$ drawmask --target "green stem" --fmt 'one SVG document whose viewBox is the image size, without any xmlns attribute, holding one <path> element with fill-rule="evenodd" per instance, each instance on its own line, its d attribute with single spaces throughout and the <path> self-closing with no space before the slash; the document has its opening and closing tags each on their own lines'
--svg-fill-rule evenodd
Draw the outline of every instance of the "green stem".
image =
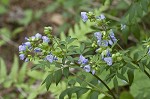
<svg viewBox="0 0 150 99">
<path fill-rule="evenodd" d="M 89 85 L 96 89 L 98 90 L 96 91 L 100 91 L 99 92 L 104 94 L 109 97 L 113 97 L 112 96 L 105 92 L 100 89 L 94 85 L 89 82 L 88 82 L 75 74 L 73 72 L 69 72 L 72 74 L 82 80 Z M 114 99 L 116 99 L 115 97 Z"/>
<path fill-rule="evenodd" d="M 144 73 L 150 78 L 150 74 L 145 70 L 144 69 Z"/>
<path fill-rule="evenodd" d="M 102 82 L 103 84 L 108 90 L 110 92 L 114 99 L 117 99 L 112 91 L 103 80 L 96 75 L 95 74 L 92 76 L 96 77 L 100 82 L 101 80 L 101 84 Z"/>
<path fill-rule="evenodd" d="M 117 45 L 121 50 L 125 50 L 120 46 L 117 42 Z"/>
</svg>

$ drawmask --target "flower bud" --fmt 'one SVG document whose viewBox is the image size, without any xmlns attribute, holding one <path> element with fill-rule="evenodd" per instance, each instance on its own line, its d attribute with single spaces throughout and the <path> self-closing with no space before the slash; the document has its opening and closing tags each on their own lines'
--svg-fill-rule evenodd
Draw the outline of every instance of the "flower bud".
<svg viewBox="0 0 150 99">
<path fill-rule="evenodd" d="M 117 57 L 117 61 L 121 61 L 122 59 L 122 57 Z"/>
<path fill-rule="evenodd" d="M 44 33 L 47 34 L 51 34 L 52 30 L 52 27 L 44 27 Z"/>
</svg>

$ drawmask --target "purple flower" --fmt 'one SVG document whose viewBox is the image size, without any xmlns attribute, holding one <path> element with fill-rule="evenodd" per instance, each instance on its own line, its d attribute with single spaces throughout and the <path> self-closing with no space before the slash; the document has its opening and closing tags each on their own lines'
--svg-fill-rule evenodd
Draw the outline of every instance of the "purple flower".
<svg viewBox="0 0 150 99">
<path fill-rule="evenodd" d="M 107 64 L 107 65 L 111 66 L 112 64 L 112 58 L 110 57 L 105 57 L 104 60 Z"/>
<path fill-rule="evenodd" d="M 24 44 L 19 46 L 19 51 L 25 51 L 26 50 L 26 46 Z"/>
<path fill-rule="evenodd" d="M 110 32 L 109 37 L 110 35 L 110 40 L 112 40 L 112 42 L 117 42 L 117 40 L 115 36 L 113 31 L 112 30 L 111 28 Z M 110 45 L 111 45 L 111 44 L 110 43 Z"/>
<path fill-rule="evenodd" d="M 30 39 L 26 37 L 25 36 L 25 40 L 29 41 L 28 40 Z"/>
<path fill-rule="evenodd" d="M 34 41 L 35 40 L 35 36 L 31 36 L 31 40 Z"/>
<path fill-rule="evenodd" d="M 102 35 L 100 32 L 95 32 L 94 35 L 97 39 L 101 41 Z"/>
<path fill-rule="evenodd" d="M 96 18 L 103 20 L 105 19 L 105 18 L 104 14 L 102 14 Z"/>
<path fill-rule="evenodd" d="M 80 64 L 86 64 L 88 61 L 89 60 L 84 57 L 85 56 L 80 55 L 78 62 Z"/>
<path fill-rule="evenodd" d="M 90 65 L 86 65 L 86 67 L 85 65 L 83 69 L 87 72 L 90 72 L 91 68 Z"/>
<path fill-rule="evenodd" d="M 101 46 L 103 46 L 107 47 L 108 45 L 108 41 L 106 40 L 102 40 L 101 42 Z"/>
<path fill-rule="evenodd" d="M 108 40 L 108 42 L 110 45 L 114 45 L 113 44 L 112 40 Z"/>
<path fill-rule="evenodd" d="M 19 56 L 21 60 L 24 60 L 25 59 L 25 55 L 24 54 L 20 54 Z"/>
<path fill-rule="evenodd" d="M 31 47 L 31 43 L 29 42 L 25 42 L 24 44 L 26 45 L 24 46 Z"/>
<path fill-rule="evenodd" d="M 51 63 L 54 61 L 58 60 L 56 56 L 54 56 L 51 54 L 46 56 L 46 60 L 50 62 Z"/>
<path fill-rule="evenodd" d="M 38 39 L 41 39 L 42 37 L 43 36 L 39 33 L 38 33 L 34 36 Z"/>
<path fill-rule="evenodd" d="M 50 39 L 46 36 L 43 36 L 42 38 L 44 43 L 49 43 Z"/>
<path fill-rule="evenodd" d="M 109 57 L 111 56 L 110 50 L 108 48 L 106 51 L 106 56 Z"/>
<path fill-rule="evenodd" d="M 97 43 L 100 47 L 101 45 L 101 40 L 97 40 Z"/>
<path fill-rule="evenodd" d="M 57 61 L 58 59 L 55 55 L 53 58 L 54 61 Z"/>
<path fill-rule="evenodd" d="M 34 50 L 36 52 L 41 52 L 41 48 L 36 47 Z"/>
<path fill-rule="evenodd" d="M 88 18 L 87 13 L 85 12 L 81 12 L 81 17 L 84 23 L 85 22 L 89 19 Z"/>
<path fill-rule="evenodd" d="M 27 58 L 26 57 L 25 62 L 28 62 L 30 60 Z"/>
<path fill-rule="evenodd" d="M 94 70 L 92 70 L 92 74 L 94 75 L 96 71 Z"/>
</svg>

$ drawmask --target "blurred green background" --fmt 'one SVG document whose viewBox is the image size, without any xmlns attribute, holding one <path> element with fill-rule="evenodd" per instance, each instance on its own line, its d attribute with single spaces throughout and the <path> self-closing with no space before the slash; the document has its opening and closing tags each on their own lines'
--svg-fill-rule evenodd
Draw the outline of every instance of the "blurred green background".
<svg viewBox="0 0 150 99">
<path fill-rule="evenodd" d="M 66 87 L 65 81 L 62 81 L 62 85 L 58 85 L 58 87 L 52 85 L 49 91 L 46 91 L 45 86 L 41 86 L 41 82 L 45 77 L 45 73 L 37 70 L 33 71 L 30 70 L 31 66 L 36 62 L 24 63 L 18 59 L 18 46 L 23 42 L 25 37 L 31 36 L 37 33 L 37 32 L 42 33 L 45 26 L 53 26 L 53 35 L 59 36 L 62 40 L 69 35 L 73 37 L 79 38 L 79 40 L 85 40 L 88 33 L 92 32 L 91 24 L 88 23 L 84 24 L 80 17 L 80 11 L 92 11 L 98 14 L 103 13 L 110 21 L 111 26 L 115 25 L 126 24 L 127 28 L 123 31 L 115 31 L 117 36 L 120 40 L 120 44 L 126 49 L 134 45 L 140 44 L 143 40 L 150 36 L 150 5 L 148 0 L 0 0 L 0 66 L 1 64 L 0 73 L 0 99 L 57 99 L 62 90 L 64 90 Z"/>
</svg>

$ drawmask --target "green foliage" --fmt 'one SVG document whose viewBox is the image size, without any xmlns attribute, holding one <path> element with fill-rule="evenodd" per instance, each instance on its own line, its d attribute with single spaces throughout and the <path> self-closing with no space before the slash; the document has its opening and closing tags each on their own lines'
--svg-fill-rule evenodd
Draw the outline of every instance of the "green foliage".
<svg viewBox="0 0 150 99">
<path fill-rule="evenodd" d="M 90 22 L 89 21 L 85 23 L 81 20 L 80 19 L 79 23 L 75 24 L 73 28 L 70 28 L 67 35 L 73 37 L 73 38 L 77 38 L 78 40 L 79 41 L 75 41 L 74 44 L 79 44 L 80 40 L 81 41 L 87 40 L 87 36 L 85 35 L 87 35 L 93 31 L 95 31 L 90 27 L 94 25 L 94 23 Z M 99 9 L 95 9 L 94 12 L 96 15 L 97 15 L 104 11 L 108 9 L 109 5 L 109 0 L 106 0 L 106 1 L 105 5 L 101 6 Z M 65 33 L 63 31 L 60 35 L 61 40 L 64 40 L 66 37 Z"/>
<path fill-rule="evenodd" d="M 13 91 L 7 95 L 4 94 L 3 98 L 7 97 L 7 99 L 11 99 L 13 94 L 15 98 L 17 96 L 21 98 L 31 99 L 35 98 L 41 94 L 45 94 L 46 93 L 45 86 L 41 86 L 40 83 L 38 85 L 38 82 L 40 82 L 43 80 L 43 77 L 46 77 L 47 73 L 42 72 L 37 70 L 32 71 L 26 67 L 29 64 L 25 63 L 24 62 L 20 69 L 19 67 L 20 67 L 18 63 L 18 57 L 16 56 L 14 56 L 14 61 L 12 66 L 10 70 L 10 73 L 8 73 L 6 64 L 2 58 L 0 58 L 0 85 L 3 91 L 4 90 L 11 89 L 18 90 L 19 92 L 19 96 L 14 92 Z M 58 97 L 59 94 L 64 90 L 66 85 L 65 84 L 63 81 L 61 84 L 59 84 L 56 88 L 55 84 L 51 83 L 51 88 L 54 90 L 51 90 L 51 95 L 52 93 L 53 97 Z M 34 84 L 37 83 L 37 85 Z M 46 81 L 48 82 L 50 81 Z M 50 83 L 46 83 L 48 84 Z M 26 80 L 27 79 L 29 80 Z"/>
<path fill-rule="evenodd" d="M 89 90 L 89 88 L 75 87 L 71 88 L 69 88 L 62 92 L 60 96 L 59 95 L 59 99 L 64 99 L 65 96 L 68 95 L 68 98 L 71 99 L 72 94 L 75 93 L 76 93 L 77 97 L 77 99 L 80 99 L 78 98 Z"/>
<path fill-rule="evenodd" d="M 11 1 L 7 0 L 1 0 L 0 3 L 0 15 L 6 13 L 8 10 L 9 2 Z"/>
<path fill-rule="evenodd" d="M 17 36 L 19 32 L 20 34 L 23 30 L 23 27 L 19 27 L 17 28 L 12 31 L 11 31 L 7 28 L 0 28 L 0 36 L 2 39 L 0 41 L 0 46 L 5 45 L 3 44 L 7 44 L 5 43 L 11 41 L 11 39 Z"/>
</svg>

